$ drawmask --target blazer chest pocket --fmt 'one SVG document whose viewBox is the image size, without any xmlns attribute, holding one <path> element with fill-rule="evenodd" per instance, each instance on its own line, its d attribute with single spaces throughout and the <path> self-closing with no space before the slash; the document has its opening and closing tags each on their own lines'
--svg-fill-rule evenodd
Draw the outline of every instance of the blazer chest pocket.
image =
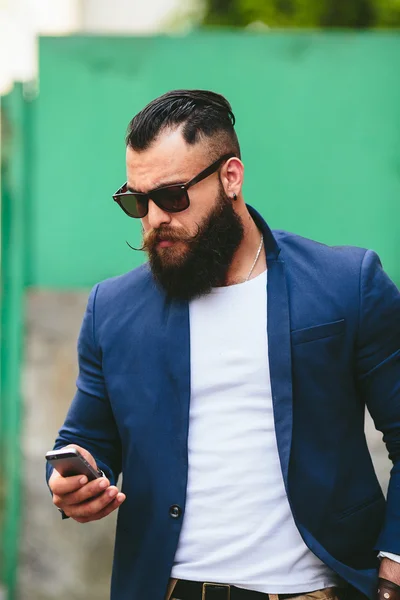
<svg viewBox="0 0 400 600">
<path fill-rule="evenodd" d="M 295 330 L 291 332 L 292 345 L 298 345 L 335 336 L 343 335 L 345 331 L 345 319 L 341 319 L 336 321 L 322 324 L 306 328 Z"/>
</svg>

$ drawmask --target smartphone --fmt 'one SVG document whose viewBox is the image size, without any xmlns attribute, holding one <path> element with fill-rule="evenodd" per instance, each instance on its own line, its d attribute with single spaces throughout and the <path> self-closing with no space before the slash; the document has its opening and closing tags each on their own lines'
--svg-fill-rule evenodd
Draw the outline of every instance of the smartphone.
<svg viewBox="0 0 400 600">
<path fill-rule="evenodd" d="M 63 477 L 67 477 L 75 475 L 86 475 L 89 481 L 93 480 L 102 476 L 102 475 L 93 468 L 76 449 L 71 447 L 72 448 L 65 448 L 58 450 L 53 450 L 46 453 L 46 459 Z"/>
</svg>

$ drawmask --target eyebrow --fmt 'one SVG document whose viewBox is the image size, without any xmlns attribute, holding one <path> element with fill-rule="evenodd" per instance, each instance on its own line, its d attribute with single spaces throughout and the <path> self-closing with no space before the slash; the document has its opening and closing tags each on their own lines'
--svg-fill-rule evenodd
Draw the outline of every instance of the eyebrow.
<svg viewBox="0 0 400 600">
<path fill-rule="evenodd" d="M 161 188 L 166 187 L 172 185 L 183 185 L 189 181 L 191 180 L 175 179 L 169 179 L 171 180 L 163 181 L 157 181 L 157 185 L 150 190 L 146 192 L 143 192 L 139 190 L 135 190 L 129 185 L 126 186 L 129 191 L 133 193 L 143 194 L 147 194 L 151 192 L 153 192 Z"/>
<path fill-rule="evenodd" d="M 133 189 L 131 186 L 127 185 L 127 188 L 130 192 L 135 193 L 149 193 L 164 187 L 175 185 L 182 185 L 188 182 L 181 179 L 179 180 L 173 180 L 162 182 L 157 182 L 157 185 L 149 191 L 145 192 Z"/>
</svg>

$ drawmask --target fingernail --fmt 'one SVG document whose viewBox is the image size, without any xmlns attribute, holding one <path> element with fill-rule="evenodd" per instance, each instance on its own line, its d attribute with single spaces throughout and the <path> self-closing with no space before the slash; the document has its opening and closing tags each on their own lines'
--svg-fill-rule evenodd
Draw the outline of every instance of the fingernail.
<svg viewBox="0 0 400 600">
<path fill-rule="evenodd" d="M 86 476 L 83 476 L 79 481 L 80 484 L 82 485 L 86 484 L 88 480 Z"/>
<path fill-rule="evenodd" d="M 107 487 L 107 481 L 104 479 L 100 482 L 99 487 L 103 489 Z"/>
<path fill-rule="evenodd" d="M 115 489 L 110 489 L 108 493 L 110 497 L 113 497 L 117 495 L 117 490 Z"/>
<path fill-rule="evenodd" d="M 116 498 L 118 502 L 122 502 L 125 498 L 124 494 L 120 493 L 116 496 L 118 497 Z"/>
</svg>

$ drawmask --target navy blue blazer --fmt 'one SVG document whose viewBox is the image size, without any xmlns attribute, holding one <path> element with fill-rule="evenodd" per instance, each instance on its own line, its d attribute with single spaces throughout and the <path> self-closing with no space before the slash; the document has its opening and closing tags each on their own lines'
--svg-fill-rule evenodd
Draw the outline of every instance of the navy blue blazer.
<svg viewBox="0 0 400 600">
<path fill-rule="evenodd" d="M 400 555 L 400 296 L 397 288 L 385 274 L 376 253 L 353 247 L 329 247 L 286 232 L 272 232 L 257 212 L 248 207 L 263 233 L 268 265 L 268 347 L 276 433 L 284 483 L 297 526 L 307 546 L 331 568 L 370 598 L 374 597 L 377 581 L 376 548 Z M 111 598 L 115 600 L 163 600 L 172 567 L 185 509 L 188 463 L 187 445 L 190 395 L 190 341 L 188 303 L 169 301 L 155 283 L 147 264 L 121 276 L 98 284 L 91 292 L 78 343 L 79 365 L 78 389 L 56 443 L 56 449 L 73 442 L 89 450 L 113 484 L 123 471 L 122 489 L 127 498 L 119 510 L 114 559 Z M 364 435 L 365 405 L 382 433 L 393 463 L 387 505 L 377 480 Z M 215 511 L 224 511 L 224 506 L 215 506 Z"/>
</svg>

